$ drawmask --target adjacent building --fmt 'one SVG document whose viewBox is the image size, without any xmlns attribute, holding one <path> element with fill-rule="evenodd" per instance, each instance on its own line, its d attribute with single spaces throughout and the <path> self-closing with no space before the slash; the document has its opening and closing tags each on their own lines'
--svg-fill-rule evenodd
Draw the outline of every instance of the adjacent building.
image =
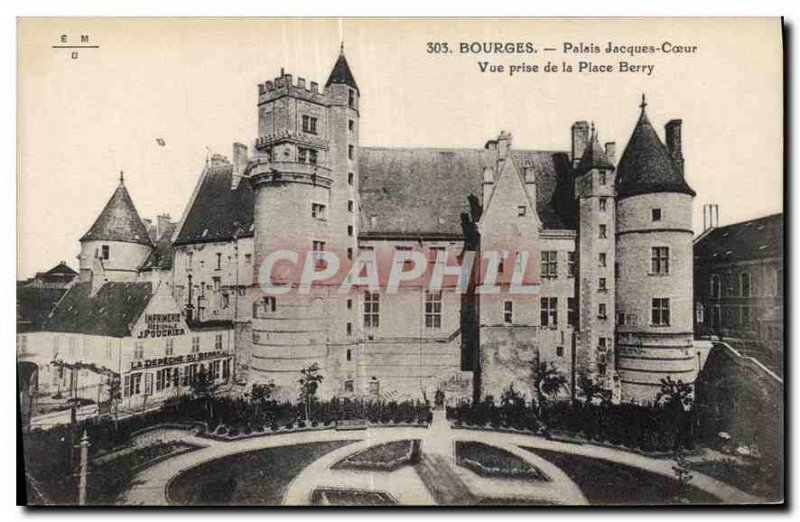
<svg viewBox="0 0 800 522">
<path fill-rule="evenodd" d="M 784 282 L 783 213 L 725 226 L 711 226 L 694 241 L 694 254 L 695 276 L 694 280 L 695 328 L 699 336 L 713 336 L 756 358 L 780 375 L 783 352 Z"/>
</svg>

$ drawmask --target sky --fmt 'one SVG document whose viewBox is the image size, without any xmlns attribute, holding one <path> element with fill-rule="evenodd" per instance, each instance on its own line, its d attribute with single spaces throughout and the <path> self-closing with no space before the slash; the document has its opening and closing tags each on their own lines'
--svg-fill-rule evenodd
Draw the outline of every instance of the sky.
<svg viewBox="0 0 800 522">
<path fill-rule="evenodd" d="M 649 118 L 663 139 L 663 125 L 672 118 L 682 119 L 686 179 L 698 194 L 694 201 L 694 231 L 702 232 L 702 205 L 718 203 L 722 225 L 782 211 L 783 197 L 782 55 L 779 19 L 639 19 L 613 20 L 547 19 L 74 19 L 21 19 L 18 34 L 18 278 L 28 277 L 63 260 L 76 269 L 80 238 L 90 227 L 117 186 L 120 172 L 142 218 L 168 213 L 177 221 L 184 211 L 210 151 L 230 156 L 233 141 L 253 145 L 257 128 L 257 84 L 278 77 L 280 69 L 323 85 L 338 55 L 341 41 L 361 93 L 361 146 L 480 148 L 503 129 L 513 134 L 513 148 L 569 151 L 571 125 L 578 120 L 595 121 L 601 141 L 616 141 L 619 158 L 637 120 L 642 92 L 647 94 Z M 507 66 L 548 62 L 615 64 L 621 61 L 656 65 L 651 75 L 636 73 L 480 73 L 479 60 Z M 670 43 L 697 46 L 695 54 L 647 55 L 564 54 L 564 43 L 594 43 L 603 49 L 609 41 L 626 45 Z M 537 49 L 552 47 L 557 51 L 513 55 L 459 54 L 460 42 L 532 42 Z M 71 49 L 54 49 L 52 45 L 79 44 L 83 33 L 97 49 L 80 49 L 78 59 L 71 59 Z M 428 42 L 448 42 L 454 53 L 427 53 Z"/>
</svg>

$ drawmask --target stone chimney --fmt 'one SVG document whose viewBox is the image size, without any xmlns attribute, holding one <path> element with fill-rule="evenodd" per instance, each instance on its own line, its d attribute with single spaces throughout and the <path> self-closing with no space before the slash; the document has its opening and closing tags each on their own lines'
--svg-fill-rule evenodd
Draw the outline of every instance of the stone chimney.
<svg viewBox="0 0 800 522">
<path fill-rule="evenodd" d="M 512 143 L 512 135 L 502 130 L 498 137 L 497 142 L 497 146 L 498 160 L 503 160 L 507 159 Z"/>
<path fill-rule="evenodd" d="M 666 145 L 676 164 L 679 168 L 681 175 L 684 173 L 684 161 L 682 153 L 682 139 L 681 132 L 682 120 L 678 119 L 674 119 L 665 124 Z"/>
<path fill-rule="evenodd" d="M 572 139 L 571 156 L 573 167 L 577 166 L 584 153 L 586 148 L 589 143 L 590 135 L 590 127 L 587 121 L 576 121 L 572 127 Z"/>
<path fill-rule="evenodd" d="M 91 289 L 90 296 L 94 296 L 106 281 L 106 276 L 102 261 L 99 257 L 95 257 L 94 259 L 89 277 L 91 285 Z"/>
<path fill-rule="evenodd" d="M 246 145 L 237 142 L 233 144 L 233 168 L 231 189 L 235 190 L 245 173 L 248 162 L 248 149 Z"/>
<path fill-rule="evenodd" d="M 157 216 L 157 238 L 161 237 L 167 229 L 171 222 L 171 216 L 167 213 L 165 214 L 161 214 Z"/>
<path fill-rule="evenodd" d="M 713 228 L 718 228 L 719 212 L 719 208 L 718 204 L 705 204 L 703 207 L 703 232 Z"/>
<path fill-rule="evenodd" d="M 142 221 L 147 231 L 151 241 L 155 241 L 157 238 L 157 229 L 153 224 L 152 220 L 147 218 L 143 218 Z"/>
<path fill-rule="evenodd" d="M 605 153 L 607 158 L 612 165 L 616 165 L 616 142 L 607 142 L 605 145 Z"/>
</svg>

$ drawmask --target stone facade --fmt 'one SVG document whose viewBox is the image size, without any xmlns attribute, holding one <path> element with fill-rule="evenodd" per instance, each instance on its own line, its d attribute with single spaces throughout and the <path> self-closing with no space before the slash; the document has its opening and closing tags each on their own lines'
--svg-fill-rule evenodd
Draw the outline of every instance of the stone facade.
<svg viewBox="0 0 800 522">
<path fill-rule="evenodd" d="M 236 351 L 236 383 L 273 382 L 279 399 L 296 400 L 300 370 L 315 363 L 324 378 L 318 395 L 397 399 L 432 399 L 440 389 L 450 403 L 493 396 L 497 401 L 510 386 L 530 400 L 534 396 L 533 365 L 553 364 L 568 382 L 556 395 L 564 400 L 578 398 L 578 378 L 584 374 L 610 391 L 613 400 L 652 400 L 666 375 L 693 382 L 698 368 L 693 354 L 691 220 L 692 192 L 683 178 L 679 120 L 669 122 L 665 147 L 643 112 L 618 166 L 613 142 L 601 147 L 595 127 L 579 121 L 572 127 L 570 152 L 517 150 L 506 131 L 480 149 L 395 149 L 360 146 L 360 91 L 342 52 L 325 87 L 285 73 L 258 86 L 258 133 L 251 148 L 235 142 L 232 162 L 217 154 L 210 157 L 172 239 L 173 257 L 168 277 L 159 277 L 188 323 L 225 322 L 224 338 Z M 371 252 L 382 284 L 397 252 L 430 260 L 425 272 L 393 292 L 356 285 L 341 292 L 339 284 L 360 255 Z M 129 204 L 125 214 L 132 225 L 122 229 L 134 274 L 149 248 L 135 243 L 139 229 Z M 308 256 L 316 273 L 328 271 L 329 253 L 341 260 L 335 283 L 303 281 L 298 274 Z M 465 288 L 456 292 L 457 265 L 474 254 L 475 265 L 464 271 Z M 446 268 L 451 276 L 440 290 L 426 284 L 436 270 Z M 89 257 L 103 229 L 96 224 L 83 243 Z M 282 249 L 298 256 L 271 269 L 268 261 Z M 661 273 L 651 273 L 657 248 L 658 262 L 670 265 Z M 498 282 L 491 292 L 482 291 L 487 279 Z M 103 225 L 118 223 L 113 219 L 97 219 Z"/>
</svg>

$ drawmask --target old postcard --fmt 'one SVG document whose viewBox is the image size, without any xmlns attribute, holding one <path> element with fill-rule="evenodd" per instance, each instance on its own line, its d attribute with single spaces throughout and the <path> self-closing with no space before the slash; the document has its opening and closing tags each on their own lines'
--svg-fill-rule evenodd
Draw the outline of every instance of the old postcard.
<svg viewBox="0 0 800 522">
<path fill-rule="evenodd" d="M 227 19 L 23 18 L 18 21 L 18 214 L 17 340 L 18 406 L 25 461 L 19 477 L 30 505 L 323 506 L 776 504 L 784 500 L 783 26 L 780 19 Z"/>
</svg>

